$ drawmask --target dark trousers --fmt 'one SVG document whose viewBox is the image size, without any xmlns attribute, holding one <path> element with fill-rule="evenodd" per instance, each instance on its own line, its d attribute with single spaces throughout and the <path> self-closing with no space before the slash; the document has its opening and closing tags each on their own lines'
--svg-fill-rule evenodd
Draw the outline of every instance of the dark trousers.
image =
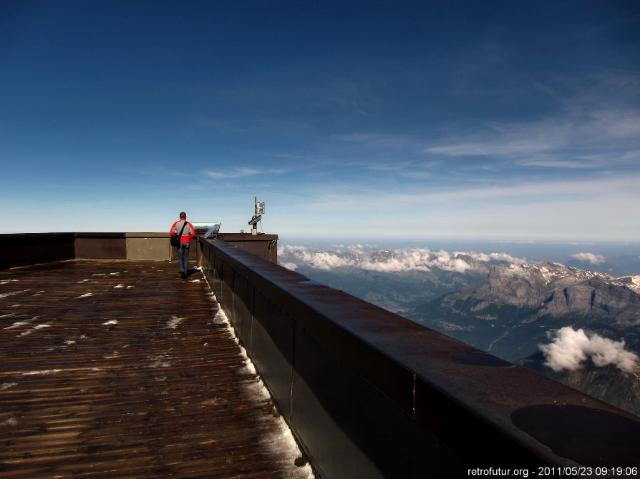
<svg viewBox="0 0 640 479">
<path fill-rule="evenodd" d="M 188 267 L 189 254 L 190 248 L 190 244 L 186 243 L 181 243 L 178 249 L 178 265 L 180 273 L 187 273 L 189 268 Z"/>
</svg>

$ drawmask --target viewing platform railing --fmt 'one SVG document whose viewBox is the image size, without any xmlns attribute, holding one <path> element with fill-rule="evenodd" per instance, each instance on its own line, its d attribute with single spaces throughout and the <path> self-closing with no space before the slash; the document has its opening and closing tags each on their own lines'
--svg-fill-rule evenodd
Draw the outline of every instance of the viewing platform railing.
<svg viewBox="0 0 640 479">
<path fill-rule="evenodd" d="M 393 478 L 462 477 L 479 467 L 528 468 L 528 475 L 543 475 L 542 465 L 565 466 L 637 465 L 640 461 L 640 422 L 638 418 L 526 369 L 516 366 L 350 295 L 315 282 L 302 275 L 256 257 L 220 240 L 201 240 L 203 270 L 237 334 L 314 467 L 326 478 Z"/>
</svg>

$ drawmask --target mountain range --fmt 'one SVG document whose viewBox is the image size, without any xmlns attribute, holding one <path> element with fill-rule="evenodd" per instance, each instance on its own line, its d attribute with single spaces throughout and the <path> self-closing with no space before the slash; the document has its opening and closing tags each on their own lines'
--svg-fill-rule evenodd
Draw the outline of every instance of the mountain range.
<svg viewBox="0 0 640 479">
<path fill-rule="evenodd" d="M 465 286 L 461 290 L 446 294 L 432 301 L 414 303 L 410 314 L 415 320 L 435 329 L 448 333 L 475 346 L 511 361 L 516 361 L 537 352 L 538 344 L 546 342 L 548 331 L 571 325 L 575 328 L 584 328 L 610 338 L 623 338 L 632 349 L 640 351 L 640 276 L 615 278 L 606 274 L 568 267 L 558 263 L 544 263 L 534 264 L 523 263 L 491 266 L 488 274 L 482 282 Z"/>
<path fill-rule="evenodd" d="M 423 324 L 446 333 L 496 355 L 534 370 L 576 389 L 640 416 L 640 367 L 632 351 L 640 351 L 640 276 L 614 277 L 605 274 L 568 267 L 558 263 L 536 264 L 514 264 L 493 266 L 484 281 L 464 287 L 459 291 L 446 294 L 435 300 L 415 306 L 410 315 Z M 566 340 L 554 335 L 554 331 L 563 332 Z"/>
</svg>

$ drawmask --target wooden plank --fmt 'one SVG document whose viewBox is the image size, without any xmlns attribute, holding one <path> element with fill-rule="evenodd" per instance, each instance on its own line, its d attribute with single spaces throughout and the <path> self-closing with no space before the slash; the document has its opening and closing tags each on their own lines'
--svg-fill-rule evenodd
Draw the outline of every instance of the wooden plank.
<svg viewBox="0 0 640 479">
<path fill-rule="evenodd" d="M 218 309 L 200 272 L 182 281 L 174 265 L 169 263 L 116 261 L 110 262 L 73 261 L 2 271 L 0 279 L 0 478 L 79 477 L 208 477 L 243 478 L 308 477 L 308 469 L 295 467 L 296 450 L 274 447 L 281 435 L 281 424 L 270 399 L 259 393 L 258 378 L 245 367 L 245 360 L 228 327 L 213 319 Z"/>
</svg>

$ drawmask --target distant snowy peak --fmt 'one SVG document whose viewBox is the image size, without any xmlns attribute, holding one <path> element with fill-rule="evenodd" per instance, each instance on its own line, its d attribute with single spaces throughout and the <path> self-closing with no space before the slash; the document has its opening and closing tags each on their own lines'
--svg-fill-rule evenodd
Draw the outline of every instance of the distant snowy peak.
<svg viewBox="0 0 640 479">
<path fill-rule="evenodd" d="M 605 273 L 597 272 L 566 266 L 562 264 L 553 262 L 547 262 L 543 263 L 514 263 L 507 265 L 496 265 L 491 268 L 490 276 L 494 276 L 507 277 L 511 276 L 523 278 L 527 278 L 531 281 L 541 283 L 550 287 L 564 287 L 590 280 L 599 280 L 603 282 L 617 286 L 627 287 L 636 293 L 640 295 L 640 275 L 634 276 L 614 277 Z"/>
<path fill-rule="evenodd" d="M 566 266 L 560 263 L 552 262 L 545 262 L 543 263 L 513 263 L 506 266 L 501 265 L 497 265 L 492 268 L 490 274 L 504 276 L 516 276 L 526 278 L 548 285 L 558 282 L 562 282 L 573 283 L 593 279 L 600 279 L 604 281 L 611 281 L 615 279 L 609 275 L 602 273 L 585 270 Z"/>
<path fill-rule="evenodd" d="M 613 280 L 614 283 L 621 286 L 624 286 L 632 290 L 638 294 L 640 294 L 640 274 L 635 276 L 626 276 L 617 278 Z"/>
<path fill-rule="evenodd" d="M 568 267 L 558 263 L 538 263 L 536 264 L 513 264 L 492 266 L 488 276 L 484 282 L 470 285 L 457 292 L 446 295 L 440 301 L 440 305 L 453 311 L 464 311 L 475 314 L 488 308 L 506 305 L 528 310 L 531 318 L 547 316 L 559 317 L 568 314 L 587 315 L 591 317 L 610 317 L 621 323 L 630 324 L 640 324 L 640 276 L 615 278 L 607 274 Z"/>
</svg>

